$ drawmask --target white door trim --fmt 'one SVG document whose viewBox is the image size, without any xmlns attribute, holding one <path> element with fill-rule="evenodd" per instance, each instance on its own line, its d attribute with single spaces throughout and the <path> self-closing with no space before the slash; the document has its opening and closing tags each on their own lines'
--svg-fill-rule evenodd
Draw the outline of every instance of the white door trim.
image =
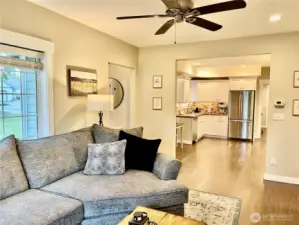
<svg viewBox="0 0 299 225">
<path fill-rule="evenodd" d="M 261 131 L 260 133 L 262 126 L 262 115 L 261 117 L 262 112 L 262 108 L 261 104 L 262 100 L 262 93 L 263 87 L 265 84 L 269 84 L 270 86 L 270 80 L 268 79 L 264 79 L 266 80 L 259 80 L 259 94 L 258 99 L 259 97 L 258 110 L 258 132 L 255 138 L 259 139 L 260 137 L 261 139 Z"/>
</svg>

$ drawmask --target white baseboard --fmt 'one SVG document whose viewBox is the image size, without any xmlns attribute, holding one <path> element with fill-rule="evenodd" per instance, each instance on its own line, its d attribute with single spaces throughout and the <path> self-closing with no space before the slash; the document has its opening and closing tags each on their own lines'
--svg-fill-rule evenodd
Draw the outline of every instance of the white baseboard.
<svg viewBox="0 0 299 225">
<path fill-rule="evenodd" d="M 184 140 L 183 139 L 183 144 L 193 144 L 193 142 L 192 141 Z M 181 144 L 181 141 L 179 140 L 176 142 L 179 144 Z"/>
<path fill-rule="evenodd" d="M 226 136 L 221 136 L 213 135 L 209 135 L 205 134 L 203 137 L 209 138 L 222 139 L 228 139 L 228 137 Z"/>
<path fill-rule="evenodd" d="M 199 138 L 195 141 L 197 142 L 203 138 L 204 138 L 204 135 L 200 136 L 202 137 L 197 137 Z"/>
<path fill-rule="evenodd" d="M 264 174 L 264 180 L 271 181 L 279 182 L 283 183 L 294 184 L 299 185 L 299 178 L 295 178 L 282 176 L 270 174 Z"/>
</svg>

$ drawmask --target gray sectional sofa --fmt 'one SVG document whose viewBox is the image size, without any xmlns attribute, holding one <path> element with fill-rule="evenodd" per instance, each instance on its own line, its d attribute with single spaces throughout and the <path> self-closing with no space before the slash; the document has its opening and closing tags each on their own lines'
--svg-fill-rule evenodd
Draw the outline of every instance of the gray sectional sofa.
<svg viewBox="0 0 299 225">
<path fill-rule="evenodd" d="M 129 170 L 122 175 L 109 175 L 87 176 L 83 172 L 87 158 L 88 144 L 94 142 L 91 130 L 89 128 L 69 133 L 36 140 L 24 141 L 16 140 L 13 135 L 5 139 L 0 144 L 0 168 L 1 189 L 0 198 L 0 225 L 44 225 L 48 224 L 55 225 L 115 225 L 133 211 L 135 207 L 139 205 L 164 211 L 183 216 L 183 204 L 188 201 L 188 188 L 176 181 L 181 163 L 166 155 L 158 153 L 152 173 L 143 171 Z"/>
</svg>

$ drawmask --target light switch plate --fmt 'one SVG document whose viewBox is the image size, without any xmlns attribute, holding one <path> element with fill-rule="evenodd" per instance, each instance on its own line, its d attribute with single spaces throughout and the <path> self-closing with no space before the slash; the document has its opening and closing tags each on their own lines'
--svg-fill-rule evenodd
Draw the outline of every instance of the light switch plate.
<svg viewBox="0 0 299 225">
<path fill-rule="evenodd" d="M 277 121 L 281 121 L 284 120 L 284 114 L 278 113 L 277 113 L 273 115 L 273 120 Z"/>
</svg>

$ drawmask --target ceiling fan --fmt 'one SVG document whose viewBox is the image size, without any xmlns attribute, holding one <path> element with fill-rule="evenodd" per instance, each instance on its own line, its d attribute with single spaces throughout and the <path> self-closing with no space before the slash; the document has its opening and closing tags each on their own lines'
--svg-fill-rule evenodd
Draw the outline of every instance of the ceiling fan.
<svg viewBox="0 0 299 225">
<path fill-rule="evenodd" d="M 166 14 L 146 15 L 117 17 L 118 20 L 136 19 L 151 18 L 155 17 L 164 18 L 174 18 L 167 21 L 154 35 L 160 35 L 164 34 L 176 23 L 181 23 L 184 21 L 193 25 L 212 31 L 216 31 L 222 28 L 222 26 L 218 24 L 204 19 L 197 16 L 215 13 L 245 8 L 247 4 L 244 0 L 233 0 L 221 3 L 218 3 L 210 5 L 194 8 L 194 0 L 160 0 L 165 4 L 167 8 Z"/>
</svg>

